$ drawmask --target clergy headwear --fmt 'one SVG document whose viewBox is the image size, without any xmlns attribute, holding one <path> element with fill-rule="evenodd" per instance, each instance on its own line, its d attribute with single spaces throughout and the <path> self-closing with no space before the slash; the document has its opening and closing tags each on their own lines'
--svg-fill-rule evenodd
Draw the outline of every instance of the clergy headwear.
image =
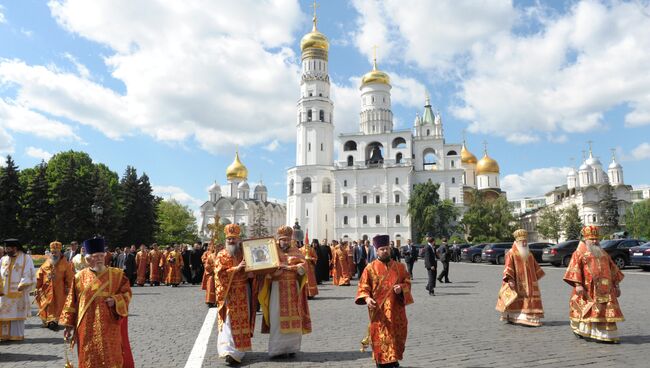
<svg viewBox="0 0 650 368">
<path fill-rule="evenodd" d="M 105 242 L 103 238 L 99 237 L 93 237 L 95 238 L 88 239 L 84 241 L 83 246 L 85 250 L 86 255 L 92 255 L 90 254 L 105 252 Z"/>
<path fill-rule="evenodd" d="M 584 226 L 581 232 L 584 239 L 588 239 L 597 240 L 599 239 L 599 227 L 591 225 L 589 226 Z"/>
<path fill-rule="evenodd" d="M 373 238 L 373 246 L 376 248 L 384 247 L 385 246 L 389 246 L 390 239 L 388 235 L 378 235 L 374 237 Z"/>
<path fill-rule="evenodd" d="M 50 251 L 61 251 L 62 249 L 62 243 L 57 241 L 54 241 L 50 243 Z"/>
<path fill-rule="evenodd" d="M 21 245 L 19 240 L 14 238 L 10 238 L 3 241 L 5 247 L 16 247 L 18 250 L 22 250 L 22 245 Z"/>
<path fill-rule="evenodd" d="M 516 241 L 523 240 L 527 240 L 528 233 L 527 232 L 525 229 L 518 229 L 513 233 L 513 237 L 514 235 Z"/>
<path fill-rule="evenodd" d="M 239 225 L 235 224 L 227 224 L 224 229 L 225 234 L 226 238 L 232 237 L 234 238 L 238 238 L 240 237 L 241 229 Z"/>
<path fill-rule="evenodd" d="M 290 226 L 282 225 L 284 226 L 280 226 L 277 230 L 277 238 L 278 240 L 285 239 L 291 239 L 293 234 L 293 230 Z"/>
</svg>

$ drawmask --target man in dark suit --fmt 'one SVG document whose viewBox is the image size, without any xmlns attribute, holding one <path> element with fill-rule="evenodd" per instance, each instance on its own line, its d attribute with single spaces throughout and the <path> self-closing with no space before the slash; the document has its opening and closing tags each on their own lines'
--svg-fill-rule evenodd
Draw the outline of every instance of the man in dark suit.
<svg viewBox="0 0 650 368">
<path fill-rule="evenodd" d="M 414 279 L 413 272 L 413 267 L 418 258 L 418 251 L 416 247 L 412 244 L 411 239 L 407 239 L 407 244 L 404 249 L 403 254 L 405 262 L 406 262 L 408 271 L 411 276 L 411 279 Z"/>
<path fill-rule="evenodd" d="M 443 266 L 443 270 L 438 277 L 437 280 L 442 283 L 444 278 L 444 283 L 451 283 L 448 276 L 449 274 L 449 267 L 452 253 L 447 244 L 447 239 L 443 237 L 441 246 L 438 249 L 438 257 L 441 261 Z"/>
<path fill-rule="evenodd" d="M 353 261 L 356 266 L 358 278 L 360 278 L 367 264 L 367 253 L 365 248 L 363 244 L 361 244 L 354 240 L 353 244 L 354 248 L 352 249 L 354 250 L 353 257 Z"/>
<path fill-rule="evenodd" d="M 427 233 L 427 243 L 425 246 L 424 255 L 425 267 L 427 271 L 428 275 L 428 283 L 426 288 L 429 292 L 429 295 L 433 296 L 436 284 L 437 264 L 437 259 L 435 245 L 435 241 L 432 233 Z"/>
<path fill-rule="evenodd" d="M 69 263 L 72 264 L 72 260 L 74 257 L 78 252 L 78 244 L 76 241 L 72 241 L 70 244 L 69 248 L 66 252 L 65 250 L 64 256 Z"/>
</svg>

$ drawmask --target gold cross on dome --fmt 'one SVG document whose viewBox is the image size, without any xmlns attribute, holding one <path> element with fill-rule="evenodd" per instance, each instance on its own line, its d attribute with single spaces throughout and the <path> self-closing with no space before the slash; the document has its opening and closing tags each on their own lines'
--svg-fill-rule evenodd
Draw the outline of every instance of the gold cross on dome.
<svg viewBox="0 0 650 368">
<path fill-rule="evenodd" d="M 487 146 L 488 144 L 486 140 L 483 141 L 484 149 L 485 154 L 487 154 Z"/>
<path fill-rule="evenodd" d="M 466 129 L 462 129 L 462 139 L 464 145 L 466 141 Z"/>
<path fill-rule="evenodd" d="M 376 70 L 377 68 L 377 51 L 378 47 L 377 45 L 373 45 L 373 69 Z"/>
<path fill-rule="evenodd" d="M 317 18 L 316 12 L 316 9 L 321 6 L 317 5 L 316 1 L 314 0 L 312 6 L 311 6 L 313 9 L 313 21 L 315 26 Z"/>
<path fill-rule="evenodd" d="M 591 156 L 592 152 L 592 146 L 593 142 L 592 140 L 588 140 L 587 142 L 589 147 L 589 153 Z"/>
</svg>

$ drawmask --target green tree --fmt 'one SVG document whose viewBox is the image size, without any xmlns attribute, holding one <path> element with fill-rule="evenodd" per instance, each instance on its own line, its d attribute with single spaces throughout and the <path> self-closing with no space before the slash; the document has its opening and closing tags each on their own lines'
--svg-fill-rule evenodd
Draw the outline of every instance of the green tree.
<svg viewBox="0 0 650 368">
<path fill-rule="evenodd" d="M 102 210 L 102 214 L 98 218 L 96 229 L 97 232 L 105 237 L 108 242 L 111 243 L 120 238 L 121 234 L 120 227 L 120 211 L 117 193 L 118 193 L 118 175 L 102 164 L 95 165 L 95 172 L 93 181 L 94 185 L 93 205 L 101 206 Z"/>
<path fill-rule="evenodd" d="M 94 189 L 93 180 L 95 172 L 95 167 L 87 153 L 72 151 L 57 153 L 48 161 L 47 170 L 47 175 L 51 190 L 51 197 L 50 202 L 54 211 L 53 226 L 53 237 L 64 243 L 69 241 L 86 239 L 96 233 L 91 207 L 94 199 Z"/>
<path fill-rule="evenodd" d="M 650 240 L 650 198 L 643 201 L 635 203 L 630 207 L 625 215 L 625 222 L 627 230 L 633 237 Z"/>
<path fill-rule="evenodd" d="M 158 228 L 157 215 L 157 208 L 162 199 L 153 195 L 153 190 L 149 178 L 146 173 L 143 173 L 138 181 L 138 195 L 137 199 L 138 209 L 138 219 L 140 223 L 140 242 L 145 243 L 152 243 Z M 193 238 L 196 239 L 196 234 Z"/>
<path fill-rule="evenodd" d="M 260 203 L 255 210 L 253 220 L 250 228 L 251 236 L 256 238 L 268 236 L 268 230 L 266 226 L 266 214 L 265 209 L 263 203 Z"/>
<path fill-rule="evenodd" d="M 474 190 L 471 196 L 473 200 L 465 213 L 461 222 L 465 229 L 467 235 L 471 241 L 480 242 L 487 242 L 512 240 L 512 233 L 516 225 L 514 217 L 511 212 L 510 207 L 507 201 L 504 197 L 499 197 L 495 199 L 489 199 L 484 192 Z"/>
<path fill-rule="evenodd" d="M 53 219 L 51 208 L 49 202 L 49 184 L 47 178 L 47 164 L 43 162 L 38 165 L 34 171 L 36 175 L 26 174 L 32 178 L 26 178 L 27 182 L 23 203 L 23 225 L 27 239 L 31 244 L 35 245 L 36 252 L 40 253 L 50 241 L 55 240 L 51 235 Z M 22 170 L 28 173 L 31 173 L 27 170 Z"/>
<path fill-rule="evenodd" d="M 546 207 L 540 211 L 539 218 L 537 225 L 537 229 L 540 234 L 546 238 L 550 239 L 557 243 L 560 237 L 560 234 L 562 230 L 561 218 L 559 213 L 550 207 Z"/>
<path fill-rule="evenodd" d="M 120 243 L 124 245 L 145 243 L 146 244 L 153 242 L 157 230 L 156 211 L 160 199 L 155 197 L 147 175 L 143 174 L 139 179 L 135 167 L 128 166 L 120 182 L 119 197 L 122 210 L 122 215 L 121 219 L 122 229 Z"/>
<path fill-rule="evenodd" d="M 562 230 L 564 234 L 566 239 L 580 239 L 580 235 L 583 225 L 582 221 L 579 215 L 579 211 L 578 206 L 574 204 L 566 208 L 561 212 L 562 216 Z"/>
<path fill-rule="evenodd" d="M 413 231 L 413 239 L 421 239 L 428 232 L 433 232 L 434 237 L 450 237 L 457 229 L 456 222 L 459 215 L 459 211 L 451 201 L 447 200 L 441 201 L 438 191 L 440 187 L 440 183 L 433 183 L 429 179 L 426 183 L 416 184 L 410 197 L 408 203 L 408 213 L 411 219 L 411 224 Z"/>
<path fill-rule="evenodd" d="M 190 209 L 173 199 L 161 201 L 158 205 L 157 215 L 159 223 L 158 230 L 156 234 L 156 241 L 162 244 L 168 244 L 180 242 L 185 243 L 192 243 L 196 241 L 197 237 L 197 226 L 195 217 Z"/>
<path fill-rule="evenodd" d="M 20 223 L 22 209 L 21 202 L 21 198 L 23 194 L 23 189 L 20 184 L 18 166 L 17 167 L 9 154 L 6 159 L 4 168 L 0 167 L 0 239 L 12 237 L 21 237 L 22 233 Z"/>
<path fill-rule="evenodd" d="M 611 233 L 617 231 L 619 228 L 619 223 L 618 202 L 614 195 L 613 187 L 609 184 L 605 184 L 604 187 L 603 195 L 600 201 L 600 211 L 601 225 L 606 229 L 604 229 L 606 233 Z"/>
</svg>

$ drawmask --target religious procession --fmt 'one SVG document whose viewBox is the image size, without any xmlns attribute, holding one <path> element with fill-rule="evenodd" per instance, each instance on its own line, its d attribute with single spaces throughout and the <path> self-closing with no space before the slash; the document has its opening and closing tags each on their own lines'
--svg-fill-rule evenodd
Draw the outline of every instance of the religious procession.
<svg viewBox="0 0 650 368">
<path fill-rule="evenodd" d="M 186 282 L 190 284 L 201 284 L 207 307 L 217 310 L 216 332 L 218 357 L 228 366 L 246 365 L 246 355 L 251 350 L 258 313 L 261 334 L 268 334 L 268 359 L 294 359 L 301 350 L 302 337 L 312 332 L 311 303 L 318 303 L 318 287 L 331 279 L 334 287 L 348 287 L 354 277 L 358 280 L 353 304 L 366 306 L 368 313 L 367 334 L 359 341 L 362 352 L 370 348 L 376 367 L 398 367 L 405 353 L 409 331 L 406 307 L 414 303 L 411 270 L 418 257 L 417 248 L 410 242 L 399 250 L 387 235 L 377 235 L 371 241 L 323 241 L 295 238 L 301 232 L 299 226 L 279 226 L 274 238 L 264 239 L 268 257 L 251 258 L 239 225 L 229 224 L 224 227 L 225 244 L 208 244 L 206 251 L 199 256 L 188 255 L 191 268 Z M 168 284 L 177 287 L 182 279 L 184 260 L 179 247 L 160 252 L 155 243 L 149 251 L 144 244 L 135 256 L 134 275 L 128 275 L 124 268 L 115 267 L 103 238 L 95 237 L 84 241 L 78 255 L 75 242 L 64 254 L 60 241 L 51 242 L 47 261 L 37 270 L 18 239 L 5 239 L 0 274 L 0 338 L 3 345 L 28 339 L 24 321 L 30 317 L 32 300 L 38 307 L 38 316 L 46 328 L 59 332 L 59 326 L 63 327 L 62 337 L 72 353 L 77 353 L 79 367 L 136 367 L 129 339 L 128 318 L 133 286 Z M 582 241 L 573 255 L 563 278 L 571 289 L 568 318 L 571 331 L 580 339 L 603 343 L 620 343 L 616 322 L 625 321 L 618 303 L 623 275 L 609 255 L 599 247 L 599 227 L 587 226 L 582 229 Z M 520 229 L 513 233 L 515 239 L 512 249 L 506 255 L 501 287 L 498 291 L 496 307 L 501 320 L 509 324 L 543 328 L 544 309 L 538 281 L 546 274 L 527 247 L 527 231 Z M 429 233 L 423 253 L 428 276 L 426 290 L 434 297 L 436 281 L 449 284 L 449 249 L 444 239 L 439 246 Z M 271 267 L 253 267 L 252 263 L 270 262 Z M 438 276 L 438 260 L 444 265 Z M 78 266 L 80 256 L 85 266 Z M 134 249 L 126 249 L 131 256 Z"/>
</svg>

